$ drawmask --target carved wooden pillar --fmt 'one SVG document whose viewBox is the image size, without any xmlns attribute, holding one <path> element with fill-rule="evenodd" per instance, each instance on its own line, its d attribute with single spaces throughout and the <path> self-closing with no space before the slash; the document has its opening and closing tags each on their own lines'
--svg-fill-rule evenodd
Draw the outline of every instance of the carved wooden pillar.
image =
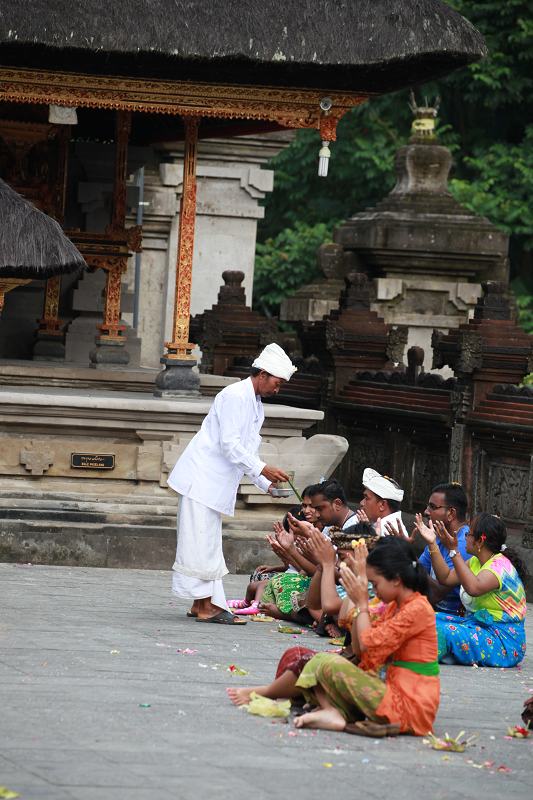
<svg viewBox="0 0 533 800">
<path fill-rule="evenodd" d="M 96 347 L 90 352 L 91 369 L 121 369 L 129 363 L 130 356 L 125 347 L 127 339 L 123 334 L 126 328 L 120 321 L 121 279 L 127 268 L 127 258 L 117 258 L 117 264 L 107 269 L 104 297 L 104 316 L 103 323 L 96 326 L 100 333 L 95 338 Z M 126 216 L 127 176 L 127 156 L 129 136 L 131 125 L 131 112 L 118 110 L 116 114 L 116 124 L 115 137 L 116 147 L 113 195 L 110 222 L 105 231 L 107 236 L 113 239 L 126 238 L 125 225 Z"/>
<path fill-rule="evenodd" d="M 39 327 L 35 334 L 36 342 L 33 352 L 33 360 L 48 361 L 64 361 L 65 355 L 64 334 L 61 330 L 63 323 L 58 317 L 61 277 L 56 276 L 46 281 L 44 302 L 42 319 L 37 320 Z M 63 228 L 65 223 L 65 209 L 68 150 L 71 129 L 70 125 L 60 126 L 60 131 L 57 137 L 58 150 L 56 178 L 53 205 L 53 216 Z"/>
<path fill-rule="evenodd" d="M 185 132 L 183 190 L 180 208 L 179 236 L 177 260 L 172 341 L 164 343 L 168 353 L 159 360 L 165 365 L 165 369 L 157 375 L 155 382 L 157 387 L 154 395 L 158 397 L 199 397 L 200 378 L 191 371 L 197 360 L 189 352 L 195 347 L 189 340 L 190 309 L 197 187 L 196 182 L 196 172 L 198 129 L 200 122 L 200 116 L 184 116 Z"/>
</svg>

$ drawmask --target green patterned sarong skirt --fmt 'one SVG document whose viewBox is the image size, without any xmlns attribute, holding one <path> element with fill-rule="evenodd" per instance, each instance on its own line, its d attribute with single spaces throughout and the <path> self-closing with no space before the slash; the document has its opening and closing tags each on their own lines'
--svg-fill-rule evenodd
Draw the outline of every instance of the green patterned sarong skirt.
<svg viewBox="0 0 533 800">
<path fill-rule="evenodd" d="M 272 603 L 276 605 L 282 613 L 289 614 L 293 609 L 291 602 L 291 597 L 305 592 L 310 584 L 311 578 L 294 573 L 283 573 L 270 579 L 260 599 L 260 603 Z"/>
</svg>

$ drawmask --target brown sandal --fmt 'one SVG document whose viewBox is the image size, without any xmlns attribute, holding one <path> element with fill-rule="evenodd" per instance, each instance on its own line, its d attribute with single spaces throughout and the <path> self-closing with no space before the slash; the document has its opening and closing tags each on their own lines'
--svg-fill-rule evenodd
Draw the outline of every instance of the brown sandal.
<svg viewBox="0 0 533 800">
<path fill-rule="evenodd" d="M 350 734 L 355 735 L 365 736 L 373 738 L 382 738 L 386 736 L 396 736 L 400 734 L 400 725 L 391 723 L 385 724 L 372 723 L 371 721 L 359 721 L 353 724 L 346 724 L 344 731 Z"/>
</svg>

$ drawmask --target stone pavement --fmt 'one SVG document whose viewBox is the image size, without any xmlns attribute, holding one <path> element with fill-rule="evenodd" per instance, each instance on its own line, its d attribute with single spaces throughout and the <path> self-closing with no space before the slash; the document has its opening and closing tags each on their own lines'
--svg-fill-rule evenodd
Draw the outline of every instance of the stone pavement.
<svg viewBox="0 0 533 800">
<path fill-rule="evenodd" d="M 277 725 L 232 706 L 225 695 L 228 684 L 263 684 L 273 678 L 277 661 L 286 648 L 302 642 L 318 650 L 330 648 L 327 640 L 308 634 L 295 638 L 277 633 L 277 624 L 251 623 L 238 629 L 203 625 L 185 617 L 186 604 L 170 595 L 171 572 L 77 568 L 1 564 L 0 671 L 1 681 L 0 784 L 19 792 L 21 800 L 37 798 L 44 800 L 216 800 L 269 800 L 273 797 L 316 798 L 406 798 L 410 800 L 531 798 L 533 740 L 507 740 L 502 717 L 519 724 L 521 705 L 533 687 L 533 657 L 528 655 L 519 670 L 442 667 L 442 698 L 435 733 L 479 732 L 480 741 L 465 754 L 449 754 L 430 750 L 421 738 L 405 737 L 381 741 L 328 732 L 293 732 L 293 725 Z M 248 579 L 230 574 L 225 580 L 228 596 L 241 596 Z M 251 676 L 231 676 L 224 667 L 233 664 L 252 671 Z M 470 756 L 478 765 L 487 760 L 495 762 L 492 769 L 475 769 L 464 761 Z M 508 774 L 495 771 L 501 765 L 512 770 Z M 530 607 L 529 630 L 533 633 L 533 615 Z"/>
</svg>

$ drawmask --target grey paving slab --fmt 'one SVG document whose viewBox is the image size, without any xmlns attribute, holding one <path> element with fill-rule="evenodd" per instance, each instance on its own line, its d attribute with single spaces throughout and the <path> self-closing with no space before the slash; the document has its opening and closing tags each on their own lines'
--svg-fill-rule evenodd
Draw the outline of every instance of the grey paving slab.
<svg viewBox="0 0 533 800">
<path fill-rule="evenodd" d="M 278 633 L 275 625 L 254 622 L 238 629 L 201 625 L 185 617 L 187 604 L 170 595 L 171 572 L 0 565 L 0 754 L 0 783 L 19 792 L 21 797 L 51 800 L 211 800 L 218 798 L 268 800 L 276 793 L 313 800 L 329 794 L 339 800 L 362 796 L 371 800 L 393 794 L 395 798 L 466 800 L 531 797 L 530 782 L 533 742 L 505 739 L 504 717 L 512 725 L 520 722 L 521 703 L 533 688 L 533 659 L 529 654 L 518 671 L 444 666 L 441 673 L 442 698 L 436 724 L 436 733 L 479 732 L 480 742 L 466 754 L 445 754 L 430 750 L 419 738 L 407 737 L 377 741 L 338 733 L 298 731 L 251 716 L 228 703 L 225 687 L 270 682 L 282 652 L 299 642 L 318 650 L 331 648 L 327 641 L 307 633 L 296 638 Z M 246 584 L 245 576 L 226 576 L 227 596 L 241 596 Z M 511 769 L 508 774 L 467 765 L 466 756 L 480 764 L 487 760 Z M 251 671 L 251 676 L 231 676 L 225 669 L 233 663 Z"/>
</svg>

